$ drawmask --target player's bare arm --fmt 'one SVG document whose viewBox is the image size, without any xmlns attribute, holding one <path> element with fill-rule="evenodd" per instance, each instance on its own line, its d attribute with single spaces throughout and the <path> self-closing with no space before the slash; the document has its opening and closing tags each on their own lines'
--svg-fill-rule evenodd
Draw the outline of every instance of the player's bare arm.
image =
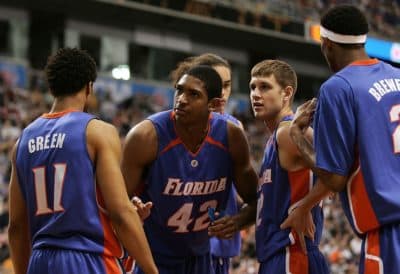
<svg viewBox="0 0 400 274">
<path fill-rule="evenodd" d="M 142 226 L 141 221 L 133 205 L 129 199 L 126 190 L 123 177 L 120 169 L 121 151 L 121 146 L 118 134 L 114 127 L 104 122 L 97 120 L 93 120 L 88 124 L 87 131 L 87 135 L 88 151 L 96 166 L 96 179 L 104 200 L 106 208 L 113 226 L 118 237 L 130 255 L 134 257 L 145 273 L 158 273 L 146 238 Z"/>
<path fill-rule="evenodd" d="M 29 233 L 28 216 L 26 205 L 19 185 L 16 167 L 16 154 L 17 144 L 15 144 L 12 153 L 12 164 L 11 177 L 9 189 L 9 223 L 8 234 L 11 256 L 15 274 L 26 274 L 28 267 L 29 259 L 31 252 L 31 241 Z"/>
<path fill-rule="evenodd" d="M 345 186 L 347 181 L 347 177 L 328 172 L 322 169 L 316 167 L 315 162 L 315 152 L 313 147 L 311 143 L 305 134 L 310 125 L 316 106 L 317 100 L 313 99 L 305 103 L 298 108 L 295 115 L 290 127 L 290 135 L 293 141 L 297 146 L 300 152 L 304 158 L 308 163 L 313 171 L 329 189 L 336 192 L 341 191 Z"/>
<path fill-rule="evenodd" d="M 144 120 L 133 128 L 130 131 L 126 137 L 122 154 L 122 158 L 121 167 L 129 195 L 131 198 L 140 185 L 145 168 L 156 159 L 157 155 L 158 145 L 157 134 L 155 128 L 150 120 Z"/>
<path fill-rule="evenodd" d="M 228 238 L 232 237 L 233 233 L 238 231 L 255 222 L 256 217 L 257 195 L 257 187 L 258 177 L 250 162 L 249 147 L 248 143 L 243 131 L 238 127 L 232 124 L 228 123 L 228 134 L 229 148 L 234 167 L 234 182 L 238 193 L 243 200 L 248 205 L 242 209 L 238 214 L 233 216 L 227 216 L 219 219 L 210 226 L 209 231 L 211 236 L 217 236 L 223 238 Z"/>
<path fill-rule="evenodd" d="M 288 121 L 286 122 L 282 122 L 280 126 L 277 131 L 276 136 L 278 147 L 279 159 L 281 167 L 288 171 L 295 171 L 306 168 L 312 168 L 308 161 L 305 160 L 303 155 L 299 150 L 297 146 L 293 141 L 290 135 L 290 124 L 292 124 Z M 312 142 L 312 138 L 313 132 L 312 128 L 308 127 L 304 135 L 306 139 L 310 142 Z"/>
</svg>

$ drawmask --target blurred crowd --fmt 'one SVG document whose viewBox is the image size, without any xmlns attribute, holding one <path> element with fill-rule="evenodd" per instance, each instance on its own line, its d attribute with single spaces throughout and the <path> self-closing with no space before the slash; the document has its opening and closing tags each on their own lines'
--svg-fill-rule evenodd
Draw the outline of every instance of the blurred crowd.
<svg viewBox="0 0 400 274">
<path fill-rule="evenodd" d="M 145 3 L 178 10 L 198 15 L 215 18 L 252 26 L 286 32 L 299 35 L 304 35 L 304 22 L 308 21 L 319 22 L 320 15 L 330 7 L 339 4 L 352 4 L 356 5 L 365 12 L 369 21 L 371 28 L 371 35 L 379 37 L 389 40 L 395 40 L 400 38 L 400 0 L 173 0 L 125 0 Z"/>
<path fill-rule="evenodd" d="M 27 124 L 40 115 L 49 111 L 52 103 L 52 98 L 40 72 L 33 72 L 28 90 L 17 88 L 11 85 L 12 76 L 3 71 L 0 75 L 0 273 L 12 273 L 7 244 L 7 234 L 8 210 L 7 206 L 8 186 L 10 175 L 10 167 L 9 158 L 11 149 L 22 130 Z M 333 274 L 349 273 L 356 273 L 360 244 L 359 239 L 354 236 L 343 214 L 336 196 L 334 199 L 325 201 L 325 228 L 321 248 L 328 260 Z M 92 97 L 90 102 L 89 111 L 97 114 L 100 118 L 110 122 L 117 127 L 122 142 L 130 128 L 149 115 L 160 110 L 158 105 L 154 103 L 154 97 L 138 94 L 118 101 L 109 90 L 103 90 Z M 242 121 L 250 143 L 254 166 L 258 169 L 262 160 L 264 144 L 267 138 L 264 124 L 255 122 L 250 112 L 236 115 Z M 255 247 L 254 226 L 242 232 L 243 246 L 241 256 L 232 260 L 232 274 L 238 274 L 257 273 L 258 265 L 255 256 Z"/>
</svg>

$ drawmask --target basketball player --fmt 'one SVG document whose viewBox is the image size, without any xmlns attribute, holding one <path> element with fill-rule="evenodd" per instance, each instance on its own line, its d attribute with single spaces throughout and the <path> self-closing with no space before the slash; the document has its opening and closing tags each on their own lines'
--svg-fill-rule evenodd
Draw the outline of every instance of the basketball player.
<svg viewBox="0 0 400 274">
<path fill-rule="evenodd" d="M 322 233 L 323 219 L 322 208 L 318 204 L 306 218 L 312 219 L 315 226 L 306 232 L 309 236 L 305 243 L 306 254 L 302 250 L 298 235 L 289 229 L 281 229 L 279 226 L 299 200 L 306 195 L 312 186 L 314 179 L 311 171 L 289 136 L 289 128 L 290 122 L 293 118 L 292 105 L 297 86 L 297 77 L 293 69 L 287 63 L 277 60 L 264 60 L 253 67 L 251 71 L 250 96 L 253 111 L 256 119 L 261 119 L 266 125 L 271 134 L 266 145 L 263 162 L 259 174 L 258 197 L 258 205 L 256 225 L 256 249 L 257 257 L 260 263 L 259 274 L 269 273 L 280 274 L 288 273 L 297 274 L 320 274 L 329 273 L 326 262 L 318 247 Z M 312 130 L 310 129 L 305 133 L 308 139 L 312 139 Z"/>
<path fill-rule="evenodd" d="M 254 220 L 256 205 L 256 190 L 257 176 L 250 163 L 248 143 L 242 130 L 218 114 L 210 112 L 210 106 L 221 96 L 222 82 L 217 72 L 209 66 L 195 66 L 186 71 L 176 84 L 174 109 L 153 115 L 133 128 L 128 134 L 123 151 L 122 169 L 126 180 L 129 194 L 142 191 L 140 196 L 144 202 L 152 201 L 154 205 L 150 217 L 145 220 L 144 226 L 159 272 L 165 274 L 176 273 L 214 273 L 211 263 L 209 238 L 207 229 L 210 223 L 208 212 L 209 208 L 224 209 L 231 189 L 231 182 L 234 181 L 239 194 L 250 205 L 234 217 L 237 231 Z M 135 273 L 142 273 L 141 269 L 137 268 Z"/>
<path fill-rule="evenodd" d="M 11 256 L 16 274 L 30 273 L 34 274 L 107 273 L 123 273 L 118 260 L 123 254 L 122 246 L 118 240 L 117 235 L 129 253 L 147 273 L 158 273 L 138 215 L 127 195 L 120 169 L 121 146 L 117 132 L 114 127 L 85 112 L 87 102 L 93 91 L 93 83 L 96 78 L 96 66 L 94 60 L 84 51 L 66 48 L 60 50 L 47 61 L 46 74 L 51 92 L 55 98 L 51 111 L 38 118 L 25 128 L 13 150 L 12 171 L 10 186 L 10 217 L 9 236 Z"/>
<path fill-rule="evenodd" d="M 203 65 L 210 66 L 217 71 L 222 80 L 222 98 L 211 107 L 211 110 L 219 113 L 231 122 L 243 129 L 241 122 L 232 115 L 225 113 L 225 107 L 231 93 L 231 69 L 229 64 L 226 60 L 219 56 L 211 53 L 207 53 L 201 55 L 188 58 L 184 61 L 178 64 L 177 69 L 172 74 L 174 84 L 190 67 L 197 65 Z M 230 258 L 240 255 L 241 243 L 240 233 L 238 232 L 233 235 L 232 239 L 222 239 L 215 237 L 210 237 L 210 251 L 215 272 L 215 274 L 229 274 Z M 243 203 L 235 190 L 233 185 L 226 206 L 226 207 L 223 211 L 223 215 L 231 216 L 237 214 L 240 208 Z"/>
<path fill-rule="evenodd" d="M 368 31 L 368 25 L 365 15 L 355 6 L 341 5 L 330 9 L 321 19 L 321 49 L 331 70 L 336 73 L 321 86 L 318 101 L 314 100 L 306 103 L 299 111 L 291 129 L 292 136 L 305 156 L 316 163 L 312 168 L 323 184 L 334 191 L 339 191 L 344 211 L 355 232 L 362 236 L 361 260 L 359 266 L 359 273 L 379 274 L 400 273 L 400 202 L 398 195 L 400 188 L 400 71 L 388 64 L 368 57 L 364 47 Z M 287 225 L 294 226 L 299 218 L 303 218 L 302 212 L 306 212 L 321 192 L 317 187 L 293 213 L 287 221 Z M 303 133 L 309 126 L 314 111 L 314 128 L 315 132 L 314 143 L 315 155 L 312 146 L 304 137 Z"/>
</svg>

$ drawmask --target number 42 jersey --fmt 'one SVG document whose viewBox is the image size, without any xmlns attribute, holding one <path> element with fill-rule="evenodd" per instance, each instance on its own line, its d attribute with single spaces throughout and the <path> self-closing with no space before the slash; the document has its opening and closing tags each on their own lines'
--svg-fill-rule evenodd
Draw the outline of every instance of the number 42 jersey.
<svg viewBox="0 0 400 274">
<path fill-rule="evenodd" d="M 225 209 L 228 194 L 231 190 L 232 174 L 232 162 L 228 148 L 227 119 L 216 113 L 211 113 L 209 118 L 208 133 L 197 152 L 193 153 L 187 149 L 175 131 L 173 111 L 165 111 L 149 117 L 155 127 L 158 138 L 158 157 L 149 167 L 141 198 L 145 201 L 152 201 L 154 205 L 150 216 L 145 220 L 144 228 L 153 253 L 180 257 L 205 255 L 210 251 L 208 229 L 210 222 L 208 215 L 208 208 Z"/>
</svg>

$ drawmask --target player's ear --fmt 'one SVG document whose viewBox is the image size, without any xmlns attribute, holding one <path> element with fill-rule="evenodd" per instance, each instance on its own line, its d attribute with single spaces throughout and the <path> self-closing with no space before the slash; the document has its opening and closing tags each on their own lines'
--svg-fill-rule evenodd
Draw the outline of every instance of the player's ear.
<svg viewBox="0 0 400 274">
<path fill-rule="evenodd" d="M 283 100 L 286 101 L 291 101 L 289 100 L 293 97 L 294 93 L 294 90 L 292 86 L 286 86 L 284 89 L 283 94 L 284 92 L 283 96 L 284 94 Z"/>
</svg>

